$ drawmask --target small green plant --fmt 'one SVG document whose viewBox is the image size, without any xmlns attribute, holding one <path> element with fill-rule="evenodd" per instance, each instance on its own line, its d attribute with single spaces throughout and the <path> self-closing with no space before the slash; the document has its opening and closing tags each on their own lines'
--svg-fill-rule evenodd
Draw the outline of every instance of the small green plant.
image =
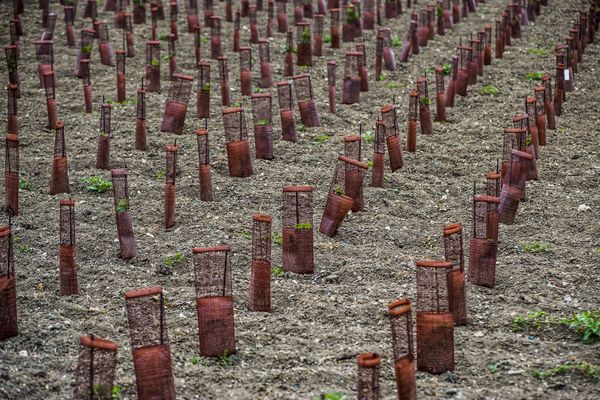
<svg viewBox="0 0 600 400">
<path fill-rule="evenodd" d="M 344 192 L 342 188 L 338 186 L 339 187 L 335 187 L 334 190 L 335 193 L 341 196 L 342 195 L 344 195 Z"/>
<path fill-rule="evenodd" d="M 523 331 L 527 328 L 536 330 L 540 330 L 544 324 L 548 324 L 557 323 L 556 319 L 550 317 L 548 313 L 540 310 L 541 311 L 531 312 L 524 316 L 516 316 L 512 323 L 512 328 L 513 332 Z"/>
<path fill-rule="evenodd" d="M 27 179 L 25 178 L 20 178 L 19 181 L 19 187 L 21 190 L 25 190 L 30 191 L 33 189 L 33 183 Z"/>
<path fill-rule="evenodd" d="M 343 393 L 339 392 L 329 392 L 331 393 L 325 393 L 323 394 L 318 398 L 314 400 L 345 400 L 347 399 L 347 395 Z"/>
<path fill-rule="evenodd" d="M 529 252 L 535 254 L 543 253 L 552 251 L 552 246 L 549 244 L 543 244 L 537 241 L 530 242 L 532 243 L 521 242 L 520 245 L 521 250 L 525 252 Z"/>
<path fill-rule="evenodd" d="M 238 236 L 244 239 L 252 240 L 252 235 L 249 233 L 245 231 L 241 231 L 237 233 Z"/>
<path fill-rule="evenodd" d="M 398 82 L 387 82 L 386 87 L 389 89 L 398 89 L 402 87 L 402 84 Z"/>
<path fill-rule="evenodd" d="M 100 397 L 102 393 L 103 389 L 103 385 L 101 384 L 95 384 L 92 386 L 93 398 L 97 398 L 99 399 L 102 397 Z"/>
<path fill-rule="evenodd" d="M 256 123 L 256 125 L 260 126 L 264 126 L 269 125 L 269 120 L 267 119 L 259 119 Z"/>
<path fill-rule="evenodd" d="M 121 387 L 118 385 L 114 385 L 112 389 L 111 394 L 112 400 L 120 400 L 121 398 Z"/>
<path fill-rule="evenodd" d="M 7 67 L 9 72 L 15 72 L 17 69 L 17 60 L 15 55 L 13 54 L 9 54 L 7 57 Z"/>
<path fill-rule="evenodd" d="M 490 372 L 490 373 L 494 374 L 498 372 L 499 369 L 497 364 L 491 362 L 487 364 L 487 367 Z"/>
<path fill-rule="evenodd" d="M 255 87 L 253 92 L 256 93 L 261 93 L 263 92 L 261 88 L 257 87 Z"/>
<path fill-rule="evenodd" d="M 160 170 L 156 172 L 155 176 L 157 180 L 160 180 L 165 177 L 166 173 L 165 170 Z"/>
<path fill-rule="evenodd" d="M 297 126 L 297 130 L 301 132 L 305 131 L 305 127 L 304 124 L 300 123 L 298 123 Z"/>
<path fill-rule="evenodd" d="M 443 74 L 446 75 L 450 75 L 452 70 L 452 65 L 449 63 L 444 63 L 442 66 Z"/>
<path fill-rule="evenodd" d="M 170 58 L 170 55 L 168 54 L 163 54 L 160 59 L 162 60 L 160 61 L 163 61 L 168 62 Z"/>
<path fill-rule="evenodd" d="M 331 36 L 330 34 L 326 34 L 323 39 L 324 43 L 331 43 Z"/>
<path fill-rule="evenodd" d="M 160 65 L 160 60 L 156 58 L 152 58 L 150 62 L 151 66 L 152 66 L 156 67 Z"/>
<path fill-rule="evenodd" d="M 191 360 L 192 365 L 197 365 L 199 363 L 200 359 L 198 356 L 193 356 Z"/>
<path fill-rule="evenodd" d="M 369 144 L 373 143 L 375 139 L 374 132 L 372 131 L 368 131 L 366 132 L 365 132 L 362 138 L 363 142 Z"/>
<path fill-rule="evenodd" d="M 278 266 L 275 266 L 271 268 L 272 275 L 277 276 L 281 276 L 285 273 L 284 272 L 282 268 Z"/>
<path fill-rule="evenodd" d="M 531 136 L 528 136 L 525 141 L 525 145 L 528 146 L 530 146 L 532 144 L 532 140 Z"/>
<path fill-rule="evenodd" d="M 182 253 L 178 252 L 171 256 L 165 256 L 162 261 L 162 264 L 158 267 L 158 272 L 164 275 L 172 275 L 175 266 L 181 264 L 185 260 L 185 256 Z"/>
<path fill-rule="evenodd" d="M 298 223 L 295 225 L 295 229 L 312 229 L 313 225 L 310 223 Z"/>
<path fill-rule="evenodd" d="M 480 90 L 481 95 L 482 94 L 496 96 L 500 93 L 499 89 L 497 87 L 490 85 L 485 85 L 487 86 L 483 86 Z"/>
<path fill-rule="evenodd" d="M 283 243 L 283 238 L 282 236 L 278 234 L 274 234 L 272 237 L 273 242 L 278 245 L 282 245 Z"/>
<path fill-rule="evenodd" d="M 201 37 L 200 40 L 201 43 L 205 44 L 209 42 L 209 38 L 207 37 Z"/>
<path fill-rule="evenodd" d="M 316 136 L 311 139 L 314 142 L 324 142 L 329 141 L 331 137 L 329 135 L 323 134 L 325 135 L 320 135 Z"/>
<path fill-rule="evenodd" d="M 443 9 L 440 3 L 436 7 L 436 17 L 441 18 L 443 15 Z"/>
<path fill-rule="evenodd" d="M 118 212 L 126 212 L 128 208 L 128 201 L 126 198 L 122 198 L 117 201 L 116 210 Z"/>
<path fill-rule="evenodd" d="M 222 366 L 226 368 L 226 367 L 230 366 L 233 362 L 232 358 L 227 349 L 225 349 L 224 353 L 218 357 L 219 362 Z"/>
<path fill-rule="evenodd" d="M 431 101 L 429 97 L 423 96 L 421 96 L 419 101 L 420 101 L 421 106 L 426 106 L 431 105 Z"/>
<path fill-rule="evenodd" d="M 171 267 L 184 261 L 185 257 L 182 253 L 178 252 L 171 256 L 167 256 L 163 258 L 163 264 L 167 265 L 167 266 Z"/>
<path fill-rule="evenodd" d="M 239 102 L 234 102 L 232 106 L 233 107 L 239 107 L 237 108 L 241 107 L 241 102 L 237 101 Z"/>
<path fill-rule="evenodd" d="M 19 252 L 19 253 L 26 254 L 32 254 L 36 251 L 34 249 L 24 244 L 16 244 L 16 247 Z"/>
<path fill-rule="evenodd" d="M 92 50 L 92 44 L 88 44 L 88 45 L 82 47 L 81 50 L 83 53 L 87 54 L 91 54 Z"/>
<path fill-rule="evenodd" d="M 528 52 L 530 55 L 541 56 L 545 56 L 548 54 L 548 50 L 544 48 L 531 48 L 533 49 L 529 49 Z"/>
<path fill-rule="evenodd" d="M 396 36 L 395 36 L 390 39 L 390 45 L 393 47 L 397 47 L 402 45 L 402 43 L 401 39 Z"/>
<path fill-rule="evenodd" d="M 204 83 L 202 86 L 202 91 L 210 91 L 211 87 L 210 83 Z"/>
<path fill-rule="evenodd" d="M 372 169 L 373 167 L 373 161 L 371 160 L 367 160 L 367 164 L 368 168 Z"/>
<path fill-rule="evenodd" d="M 381 73 L 379 77 L 380 82 L 381 81 L 385 81 L 387 79 L 387 75 L 385 73 Z"/>
<path fill-rule="evenodd" d="M 570 329 L 582 335 L 582 341 L 587 344 L 591 344 L 600 338 L 600 314 L 591 310 L 587 310 L 568 318 L 562 319 L 560 322 L 565 325 Z"/>
<path fill-rule="evenodd" d="M 301 38 L 301 43 L 306 44 L 310 44 L 311 42 L 311 33 L 309 29 L 305 29 L 302 31 Z"/>
<path fill-rule="evenodd" d="M 347 22 L 350 24 L 352 24 L 356 22 L 359 18 L 359 16 L 357 10 L 353 6 L 347 8 Z"/>
<path fill-rule="evenodd" d="M 526 76 L 527 79 L 531 81 L 541 81 L 545 73 L 539 71 L 537 72 L 528 73 Z"/>
<path fill-rule="evenodd" d="M 92 176 L 81 180 L 81 182 L 86 184 L 86 190 L 93 191 L 99 193 L 103 193 L 108 190 L 112 188 L 112 182 L 108 180 L 96 176 Z"/>
<path fill-rule="evenodd" d="M 158 35 L 158 39 L 162 41 L 168 40 L 169 38 L 169 34 L 164 32 L 159 32 Z"/>
<path fill-rule="evenodd" d="M 532 375 L 536 378 L 542 380 L 556 375 L 568 373 L 577 372 L 581 373 L 585 376 L 592 379 L 597 381 L 600 380 L 600 366 L 591 364 L 585 361 L 575 363 L 570 363 L 560 364 L 553 368 L 544 371 L 540 370 L 536 370 L 532 371 Z"/>
</svg>

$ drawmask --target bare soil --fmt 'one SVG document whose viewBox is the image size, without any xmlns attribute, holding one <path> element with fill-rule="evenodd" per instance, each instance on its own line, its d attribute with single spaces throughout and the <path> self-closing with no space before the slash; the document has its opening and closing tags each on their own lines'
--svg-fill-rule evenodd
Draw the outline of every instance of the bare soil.
<svg viewBox="0 0 600 400">
<path fill-rule="evenodd" d="M 554 71 L 554 45 L 562 41 L 586 1 L 552 1 L 506 52 L 504 60 L 494 60 L 466 98 L 458 98 L 447 123 L 435 123 L 432 137 L 418 136 L 417 154 L 405 154 L 406 167 L 392 175 L 386 168 L 386 189 L 365 188 L 366 212 L 348 215 L 335 239 L 315 234 L 316 274 L 272 276 L 273 313 L 249 313 L 247 303 L 251 248 L 251 213 L 273 214 L 273 232 L 280 232 L 281 187 L 288 184 L 309 184 L 315 187 L 315 226 L 319 223 L 336 156 L 342 151 L 342 136 L 372 129 L 381 106 L 395 97 L 400 123 L 405 127 L 409 92 L 424 69 L 448 62 L 458 41 L 498 18 L 508 1 L 490 0 L 443 37 L 437 36 L 422 52 L 379 83 L 373 80 L 374 32 L 366 32 L 371 91 L 361 94 L 361 104 L 339 107 L 336 116 L 327 112 L 326 60 L 337 59 L 340 77 L 344 53 L 324 47 L 324 55 L 310 68 L 323 128 L 303 129 L 298 144 L 280 141 L 279 118 L 275 109 L 275 160 L 254 160 L 255 174 L 250 178 L 236 179 L 228 177 L 219 92 L 212 91 L 210 128 L 215 202 L 200 202 L 195 131 L 204 124 L 195 115 L 195 99 L 191 100 L 184 135 L 179 137 L 176 227 L 166 232 L 163 227 L 164 147 L 176 138 L 159 132 L 166 93 L 168 64 L 163 62 L 163 92 L 148 94 L 148 152 L 134 151 L 135 104 L 114 105 L 111 167 L 127 167 L 138 256 L 130 261 L 119 259 L 111 193 L 97 194 L 87 191 L 80 180 L 94 175 L 109 179 L 109 172 L 94 169 L 100 97 L 116 98 L 115 69 L 100 65 L 96 43 L 92 54 L 93 114 L 84 114 L 81 82 L 71 73 L 78 50 L 67 47 L 61 8 L 54 1 L 51 9 L 60 15 L 54 36 L 60 118 L 65 121 L 72 193 L 76 206 L 80 296 L 58 297 L 58 201 L 66 196 L 48 196 L 54 132 L 47 130 L 43 89 L 39 89 L 33 42 L 41 36 L 40 13 L 33 1 L 27 4 L 20 68 L 24 96 L 19 101 L 21 132 L 21 175 L 33 183 L 33 190 L 20 192 L 21 214 L 15 221 L 20 336 L 0 342 L 0 399 L 61 399 L 71 397 L 79 336 L 91 333 L 119 343 L 117 381 L 125 398 L 137 398 L 123 294 L 128 290 L 159 285 L 164 288 L 176 390 L 179 398 L 224 399 L 312 399 L 325 392 L 338 391 L 355 396 L 356 354 L 372 350 L 382 354 L 381 391 L 383 399 L 395 399 L 390 332 L 385 305 L 399 297 L 415 298 L 415 259 L 442 258 L 442 226 L 456 221 L 465 224 L 465 244 L 471 222 L 472 180 L 481 184 L 484 172 L 494 169 L 501 152 L 501 133 L 515 113 L 523 112 L 524 96 L 533 94 L 534 83 L 526 79 L 527 72 Z M 574 88 L 539 160 L 540 181 L 528 183 L 528 200 L 521 204 L 515 225 L 501 227 L 496 289 L 468 286 L 469 325 L 455 329 L 455 371 L 436 376 L 417 373 L 419 398 L 494 399 L 589 399 L 600 396 L 598 382 L 574 373 L 539 381 L 530 373 L 574 360 L 600 364 L 600 344 L 586 345 L 564 327 L 552 326 L 538 331 L 512 332 L 513 318 L 541 309 L 559 317 L 599 307 L 600 185 L 599 130 L 600 123 L 599 44 L 588 46 Z M 226 243 L 233 247 L 235 315 L 238 352 L 228 365 L 219 360 L 197 359 L 198 343 L 191 248 Z M 136 25 L 136 58 L 127 60 L 127 93 L 131 100 L 143 75 L 144 43 L 149 37 L 149 25 Z M 185 31 L 185 10 L 181 5 L 177 61 L 181 71 L 195 75 L 192 36 Z M 250 100 L 239 95 L 238 56 L 231 52 L 232 24 L 223 22 L 223 38 L 230 64 L 233 101 L 240 101 L 250 114 Z M 285 35 L 277 33 L 271 41 L 274 80 L 281 80 Z M 164 257 L 181 251 L 187 258 L 167 277 L 156 272 Z M 404 38 L 409 18 L 406 12 L 399 20 L 385 21 L 397 37 Z M 521 250 L 520 244 L 535 241 L 551 245 L 550 252 L 532 254 Z M 501 91 L 497 97 L 479 94 L 483 85 L 494 85 Z M 273 266 L 281 266 L 281 246 L 273 245 Z M 120 46 L 120 30 L 110 29 L 114 50 Z M 217 63 L 211 59 L 213 88 L 218 88 Z M 6 22 L 11 2 L 1 2 L 0 13 Z M 9 43 L 6 23 L 0 29 L 1 43 Z M 529 54 L 532 48 L 549 49 L 543 56 Z M 243 27 L 242 44 L 250 37 L 247 25 Z M 313 140 L 323 134 L 332 136 L 325 143 Z M 159 31 L 167 32 L 167 21 L 160 21 Z M 222 15 L 223 3 L 217 2 L 214 10 Z M 371 145 L 367 145 L 364 157 L 371 158 Z M 591 208 L 586 212 L 577 211 L 582 203 Z M 262 36 L 266 13 L 260 14 Z M 112 26 L 112 14 L 101 14 Z M 84 2 L 80 1 L 78 28 Z M 210 54 L 206 43 L 202 54 Z"/>
</svg>

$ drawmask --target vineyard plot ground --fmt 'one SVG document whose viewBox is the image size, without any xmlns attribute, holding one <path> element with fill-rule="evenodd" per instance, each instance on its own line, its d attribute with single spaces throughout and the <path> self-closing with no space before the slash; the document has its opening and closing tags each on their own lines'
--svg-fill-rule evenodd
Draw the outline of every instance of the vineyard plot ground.
<svg viewBox="0 0 600 400">
<path fill-rule="evenodd" d="M 183 136 L 179 136 L 176 226 L 166 233 L 163 227 L 165 145 L 175 138 L 159 132 L 168 85 L 168 62 L 162 62 L 163 92 L 148 94 L 148 152 L 134 151 L 135 105 L 113 105 L 112 167 L 128 167 L 130 205 L 139 254 L 129 261 L 119 259 L 111 191 L 100 195 L 86 191 L 81 179 L 95 175 L 110 179 L 109 172 L 94 169 L 100 98 L 116 98 L 115 68 L 101 67 L 95 43 L 91 65 L 95 112 L 84 115 L 81 81 L 71 76 L 77 49 L 67 48 L 61 9 L 55 35 L 58 117 L 64 120 L 72 195 L 75 201 L 80 296 L 58 297 L 58 201 L 65 196 L 48 196 L 54 132 L 47 131 L 43 89 L 38 88 L 33 42 L 41 33 L 38 7 L 28 2 L 20 68 L 24 94 L 19 101 L 21 132 L 21 175 L 32 183 L 31 190 L 20 190 L 22 215 L 14 219 L 20 336 L 0 343 L 0 397 L 57 399 L 71 396 L 79 336 L 91 333 L 119 343 L 117 381 L 126 397 L 135 398 L 135 384 L 123 294 L 129 290 L 160 285 L 164 288 L 176 390 L 179 398 L 308 399 L 330 391 L 355 393 L 356 354 L 372 350 L 382 354 L 382 392 L 384 399 L 395 399 L 389 323 L 385 314 L 386 304 L 401 296 L 415 297 L 415 259 L 443 257 L 442 226 L 457 221 L 470 228 L 472 181 L 495 167 L 501 148 L 501 133 L 515 113 L 522 112 L 525 95 L 532 95 L 534 83 L 525 79 L 529 72 L 554 70 L 553 45 L 562 41 L 584 1 L 554 1 L 506 52 L 504 60 L 493 60 L 467 98 L 457 98 L 457 107 L 448 110 L 448 123 L 435 123 L 432 137 L 417 136 L 417 154 L 406 154 L 406 167 L 392 175 L 386 167 L 385 189 L 365 188 L 365 213 L 350 214 L 333 240 L 315 232 L 315 276 L 273 276 L 272 314 L 248 312 L 247 298 L 251 261 L 251 215 L 258 212 L 273 215 L 273 232 L 280 233 L 281 187 L 290 184 L 309 184 L 315 187 L 315 226 L 319 223 L 335 160 L 342 148 L 342 136 L 357 133 L 359 124 L 372 131 L 381 105 L 395 96 L 404 139 L 409 92 L 424 69 L 449 61 L 457 41 L 498 18 L 507 1 L 489 0 L 445 37 L 437 37 L 416 57 L 380 82 L 370 81 L 370 92 L 361 94 L 361 104 L 339 105 L 337 115 L 327 113 L 326 61 L 336 59 L 340 72 L 344 53 L 324 47 L 324 54 L 311 69 L 322 127 L 299 130 L 299 144 L 281 141 L 278 114 L 274 112 L 275 160 L 253 160 L 255 175 L 245 179 L 228 178 L 217 78 L 217 64 L 212 60 L 211 133 L 214 203 L 200 203 L 195 129 L 204 126 L 195 116 L 195 100 L 191 100 Z M 586 309 L 598 309 L 600 225 L 600 163 L 598 129 L 600 122 L 599 44 L 588 46 L 574 88 L 539 161 L 540 181 L 528 184 L 528 200 L 521 205 L 515 226 L 501 227 L 496 289 L 468 286 L 469 325 L 455 329 L 456 371 L 436 376 L 417 374 L 419 398 L 536 398 L 589 399 L 598 394 L 597 383 L 575 374 L 539 381 L 530 374 L 533 369 L 546 369 L 574 360 L 600 364 L 599 345 L 583 345 L 575 334 L 555 325 L 537 332 L 512 332 L 512 319 L 540 309 L 562 317 Z M 224 243 L 232 245 L 237 354 L 227 361 L 199 359 L 191 248 Z M 136 58 L 127 60 L 127 99 L 133 99 L 143 73 L 144 43 L 149 37 L 148 26 L 136 26 Z M 230 52 L 232 24 L 223 23 L 224 46 L 229 57 L 232 100 L 241 102 L 250 118 L 251 102 L 239 94 L 238 56 Z M 177 59 L 181 72 L 194 75 L 192 37 L 185 32 L 182 7 Z M 285 35 L 277 34 L 271 42 L 274 81 L 281 79 Z M 164 258 L 179 252 L 186 257 L 167 277 L 156 272 Z M 522 251 L 520 244 L 536 241 L 551 245 L 551 251 L 537 254 Z M 404 37 L 409 17 L 407 13 L 390 25 L 394 36 Z M 114 50 L 120 46 L 120 31 L 112 28 L 112 14 L 102 14 L 109 22 Z M 373 75 L 373 33 L 366 33 L 370 71 Z M 479 89 L 492 84 L 500 90 L 499 96 L 481 95 Z M 281 266 L 281 246 L 273 244 L 273 266 Z M 1 3 L 0 14 L 7 22 L 10 1 Z M 8 43 L 7 28 L 0 29 L 0 42 Z M 242 28 L 242 44 L 249 38 L 249 29 Z M 167 32 L 166 21 L 161 21 L 158 32 Z M 545 55 L 537 55 L 530 49 L 547 49 Z M 370 159 L 372 148 L 367 144 L 364 156 Z M 208 43 L 203 43 L 203 55 L 209 55 Z M 338 101 L 342 92 L 338 73 Z M 577 211 L 584 203 L 590 210 Z M 214 6 L 221 13 L 223 2 Z M 0 75 L 7 82 L 4 68 Z"/>
</svg>

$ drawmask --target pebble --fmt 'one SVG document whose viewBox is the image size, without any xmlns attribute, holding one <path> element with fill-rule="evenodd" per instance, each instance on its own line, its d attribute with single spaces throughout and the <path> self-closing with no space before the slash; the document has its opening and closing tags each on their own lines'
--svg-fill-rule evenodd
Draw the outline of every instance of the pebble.
<svg viewBox="0 0 600 400">
<path fill-rule="evenodd" d="M 509 375 L 519 375 L 524 373 L 524 371 L 523 369 L 520 369 L 516 370 L 510 370 L 506 373 Z"/>
<path fill-rule="evenodd" d="M 22 350 L 20 351 L 19 352 L 19 356 L 24 357 L 28 357 L 28 353 L 27 350 Z"/>
<path fill-rule="evenodd" d="M 592 208 L 590 207 L 585 204 L 580 204 L 578 208 L 578 212 L 585 212 L 590 210 Z"/>
</svg>

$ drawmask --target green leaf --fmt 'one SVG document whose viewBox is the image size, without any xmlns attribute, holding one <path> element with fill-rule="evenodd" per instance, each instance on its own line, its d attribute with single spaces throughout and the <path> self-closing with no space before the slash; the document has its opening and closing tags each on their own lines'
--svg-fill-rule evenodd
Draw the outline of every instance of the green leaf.
<svg viewBox="0 0 600 400">
<path fill-rule="evenodd" d="M 30 191 L 33 189 L 33 183 L 27 179 L 23 178 L 20 178 L 19 181 L 19 187 L 21 190 L 25 190 Z"/>
<path fill-rule="evenodd" d="M 553 250 L 551 245 L 549 244 L 543 244 L 537 241 L 534 241 L 530 243 L 522 242 L 520 244 L 522 251 L 531 253 L 536 254 L 547 252 L 549 252 Z"/>
<path fill-rule="evenodd" d="M 117 201 L 116 211 L 119 212 L 126 212 L 128 208 L 128 201 L 126 198 L 122 198 Z"/>
<path fill-rule="evenodd" d="M 114 385 L 111 392 L 112 400 L 120 400 L 121 398 L 121 389 L 119 385 Z"/>
<path fill-rule="evenodd" d="M 283 269 L 281 267 L 277 266 L 273 266 L 271 271 L 274 276 L 282 276 L 284 273 Z"/>
<path fill-rule="evenodd" d="M 570 329 L 581 335 L 582 335 L 582 341 L 586 344 L 591 344 L 600 338 L 600 314 L 592 310 L 586 310 L 572 316 L 573 317 L 562 319 L 560 322 L 565 325 Z"/>
<path fill-rule="evenodd" d="M 452 70 L 452 65 L 449 63 L 444 63 L 442 66 L 442 68 L 444 75 L 450 75 L 450 74 Z"/>
<path fill-rule="evenodd" d="M 528 52 L 531 55 L 541 56 L 545 56 L 548 54 L 548 50 L 544 48 L 531 48 L 533 49 L 529 49 Z"/>
<path fill-rule="evenodd" d="M 365 143 L 369 144 L 373 143 L 375 139 L 374 132 L 372 131 L 368 131 L 364 133 L 362 139 Z"/>
<path fill-rule="evenodd" d="M 93 176 L 88 178 L 82 179 L 81 182 L 87 184 L 86 189 L 90 191 L 94 191 L 98 193 L 102 193 L 112 188 L 112 181 L 108 180 L 95 176 Z"/>
<path fill-rule="evenodd" d="M 273 237 L 273 242 L 278 245 L 282 245 L 283 241 L 283 237 L 282 236 L 278 234 L 274 234 Z"/>
<path fill-rule="evenodd" d="M 528 73 L 526 76 L 527 79 L 531 81 L 541 81 L 545 73 L 539 71 L 537 72 Z"/>
<path fill-rule="evenodd" d="M 498 88 L 494 86 L 490 85 L 485 85 L 487 86 L 483 86 L 480 90 L 481 93 L 487 95 L 497 96 L 500 92 Z"/>
</svg>

